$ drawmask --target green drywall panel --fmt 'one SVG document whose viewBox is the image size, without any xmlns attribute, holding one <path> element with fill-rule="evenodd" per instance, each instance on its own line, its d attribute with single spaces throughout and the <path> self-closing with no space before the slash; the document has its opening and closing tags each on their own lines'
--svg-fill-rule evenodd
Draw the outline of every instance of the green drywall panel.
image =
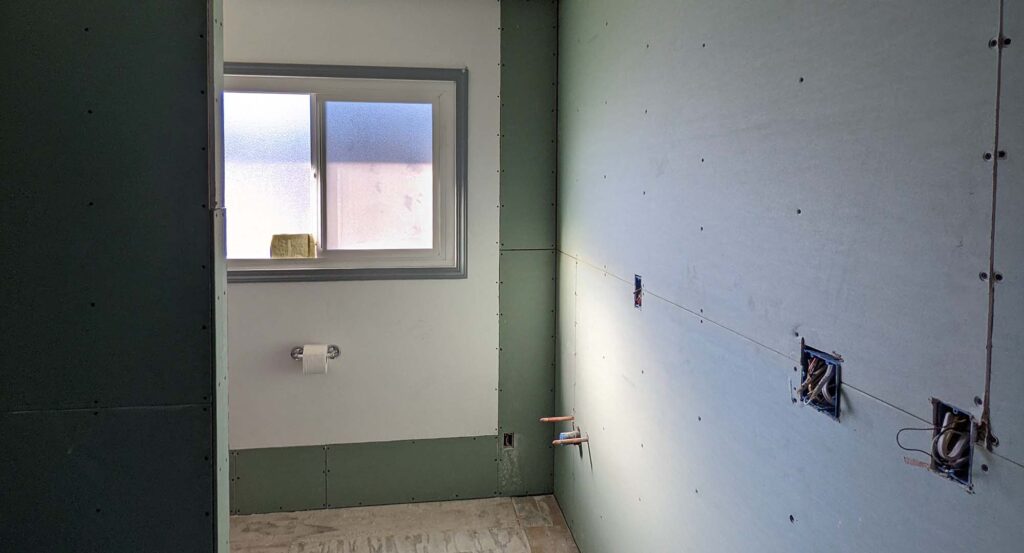
<svg viewBox="0 0 1024 553">
<path fill-rule="evenodd" d="M 227 546 L 225 489 L 218 490 L 218 470 L 226 474 L 226 436 L 218 440 L 216 419 L 226 416 L 226 396 L 216 393 L 215 283 L 214 216 L 209 200 L 214 176 L 211 83 L 216 74 L 209 16 L 218 14 L 220 0 L 99 0 L 87 3 L 58 0 L 44 4 L 0 2 L 0 62 L 11 77 L 0 82 L 0 100 L 6 105 L 0 124 L 0 247 L 5 257 L 0 282 L 4 295 L 0 323 L 0 498 L 0 549 L 71 551 L 213 551 Z"/>
<path fill-rule="evenodd" d="M 304 446 L 233 451 L 232 498 L 231 510 L 233 514 L 244 514 L 306 510 L 324 508 L 326 504 L 325 495 L 325 448 L 321 446 Z"/>
<path fill-rule="evenodd" d="M 550 416 L 554 409 L 554 385 L 555 265 L 557 252 L 553 250 L 505 251 L 500 253 L 499 321 L 499 435 L 515 433 L 514 448 L 501 450 L 499 460 L 499 490 L 506 495 L 549 493 L 552 487 L 553 477 L 552 426 L 538 422 L 540 417 Z"/>
<path fill-rule="evenodd" d="M 506 0 L 501 3 L 501 130 L 500 241 L 502 249 L 543 249 L 555 247 L 556 145 L 557 5 L 554 0 L 542 1 Z"/>
<path fill-rule="evenodd" d="M 158 407 L 0 413 L 0 551 L 85 551 L 191 552 L 214 551 L 214 474 L 212 460 L 213 431 L 209 407 L 197 406 Z"/>
<path fill-rule="evenodd" d="M 496 436 L 491 436 L 332 445 L 327 447 L 327 503 L 329 507 L 341 507 L 490 497 L 496 494 Z"/>
<path fill-rule="evenodd" d="M 9 260 L 0 279 L 5 295 L 0 325 L 4 330 L 0 345 L 0 410 L 147 405 L 212 402 L 212 225 L 208 199 L 207 1 L 151 1 L 103 0 L 84 4 L 65 0 L 41 5 L 23 2 L 0 2 L 0 62 L 9 76 L 0 85 L 4 114 L 0 119 L 0 190 L 0 249 Z"/>
</svg>

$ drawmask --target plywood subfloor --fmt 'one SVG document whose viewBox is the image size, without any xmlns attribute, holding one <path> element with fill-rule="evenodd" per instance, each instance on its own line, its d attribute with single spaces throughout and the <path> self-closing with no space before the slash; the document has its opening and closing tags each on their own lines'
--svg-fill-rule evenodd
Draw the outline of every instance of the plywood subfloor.
<svg viewBox="0 0 1024 553">
<path fill-rule="evenodd" d="M 238 553 L 579 553 L 554 496 L 542 496 L 425 503 L 237 516 L 231 519 L 231 551 Z"/>
</svg>

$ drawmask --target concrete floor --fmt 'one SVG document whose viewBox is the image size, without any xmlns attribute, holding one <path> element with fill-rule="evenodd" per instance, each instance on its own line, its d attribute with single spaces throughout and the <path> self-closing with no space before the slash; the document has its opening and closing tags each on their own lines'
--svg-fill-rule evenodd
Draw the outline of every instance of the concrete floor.
<svg viewBox="0 0 1024 553">
<path fill-rule="evenodd" d="M 396 505 L 239 516 L 231 517 L 231 551 L 238 553 L 579 553 L 554 497 L 548 495 L 522 498 L 504 498 Z"/>
</svg>

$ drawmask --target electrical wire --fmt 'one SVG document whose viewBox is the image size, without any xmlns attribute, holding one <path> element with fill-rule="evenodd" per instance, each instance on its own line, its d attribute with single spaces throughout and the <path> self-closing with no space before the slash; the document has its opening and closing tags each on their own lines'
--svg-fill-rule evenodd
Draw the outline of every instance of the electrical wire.
<svg viewBox="0 0 1024 553">
<path fill-rule="evenodd" d="M 944 472 L 953 472 L 968 459 L 966 446 L 969 442 L 969 434 L 960 430 L 956 430 L 953 426 L 944 424 L 952 413 L 947 413 L 942 429 L 933 437 L 932 442 L 933 451 L 929 452 L 919 449 L 905 447 L 900 440 L 901 434 L 906 431 L 936 431 L 935 427 L 921 428 L 906 427 L 898 430 L 896 436 L 897 445 L 901 450 L 922 453 L 934 461 L 938 469 Z M 952 449 L 948 453 L 936 448 L 937 444 L 951 434 L 961 436 L 954 448 L 956 455 Z M 952 459 L 947 459 L 942 456 L 947 455 Z M 953 422 L 964 422 L 962 420 Z"/>
<path fill-rule="evenodd" d="M 798 389 L 798 396 L 801 397 L 804 405 L 823 404 L 829 407 L 835 407 L 834 394 L 829 391 L 829 387 L 835 387 L 834 377 L 836 370 L 836 366 L 819 358 L 815 357 L 809 361 L 805 374 L 804 379 Z"/>
<path fill-rule="evenodd" d="M 900 441 L 901 434 L 906 431 L 934 431 L 934 427 L 924 428 L 905 427 L 898 430 L 896 434 L 896 443 L 899 448 L 905 451 L 918 452 L 927 455 L 930 459 L 934 456 L 929 452 L 914 448 L 904 447 Z"/>
</svg>

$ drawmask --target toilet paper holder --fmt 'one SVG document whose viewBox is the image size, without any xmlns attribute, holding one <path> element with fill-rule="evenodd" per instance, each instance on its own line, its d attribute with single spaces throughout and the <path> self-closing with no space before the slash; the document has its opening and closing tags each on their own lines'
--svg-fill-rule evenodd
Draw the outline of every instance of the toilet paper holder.
<svg viewBox="0 0 1024 553">
<path fill-rule="evenodd" d="M 340 354 L 340 348 L 336 345 L 328 345 L 327 350 L 327 357 L 330 359 L 336 359 Z M 303 346 L 299 346 L 292 348 L 290 355 L 293 360 L 301 361 L 303 357 Z"/>
</svg>

